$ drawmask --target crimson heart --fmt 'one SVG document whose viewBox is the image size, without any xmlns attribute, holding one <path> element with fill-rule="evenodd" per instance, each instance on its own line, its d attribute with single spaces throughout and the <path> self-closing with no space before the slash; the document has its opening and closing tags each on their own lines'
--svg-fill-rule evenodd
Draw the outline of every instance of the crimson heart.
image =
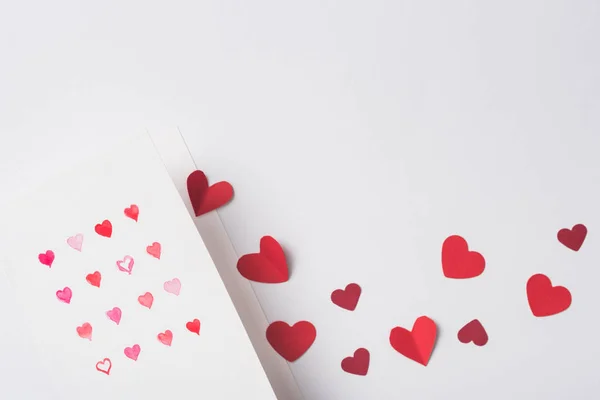
<svg viewBox="0 0 600 400">
<path fill-rule="evenodd" d="M 110 238 L 112 234 L 112 225 L 110 221 L 109 220 L 105 220 L 100 224 L 96 224 L 95 226 L 95 230 L 99 235 Z"/>
<path fill-rule="evenodd" d="M 469 251 L 468 244 L 465 239 L 458 235 L 454 235 L 447 238 L 444 242 L 442 248 L 442 266 L 444 275 L 448 278 L 461 279 L 473 278 L 482 274 L 485 268 L 485 259 L 479 252 Z"/>
<path fill-rule="evenodd" d="M 361 294 L 361 288 L 357 283 L 352 283 L 347 285 L 345 289 L 338 289 L 332 292 L 331 297 L 332 302 L 340 307 L 351 311 L 355 310 Z"/>
<path fill-rule="evenodd" d="M 435 344 L 437 328 L 433 320 L 426 316 L 420 316 L 415 322 L 411 331 L 401 327 L 396 327 L 391 330 L 389 340 L 392 347 L 398 352 L 406 357 L 423 365 L 427 366 Z"/>
<path fill-rule="evenodd" d="M 316 329 L 313 324 L 307 321 L 300 321 L 291 326 L 282 321 L 277 321 L 270 324 L 266 331 L 266 336 L 267 340 L 276 352 L 289 362 L 295 361 L 303 355 L 312 345 L 316 338 Z"/>
<path fill-rule="evenodd" d="M 196 170 L 189 175 L 187 179 L 187 185 L 188 193 L 195 215 L 198 216 L 214 210 L 228 203 L 233 198 L 233 188 L 228 182 L 222 181 L 209 186 L 207 178 L 202 171 Z"/>
<path fill-rule="evenodd" d="M 101 278 L 101 274 L 99 271 L 95 271 L 95 272 L 86 276 L 86 281 L 91 284 L 91 285 L 96 287 L 100 287 Z"/>
<path fill-rule="evenodd" d="M 195 320 L 186 323 L 186 327 L 190 332 L 195 333 L 198 335 L 199 335 L 200 331 L 200 327 L 201 325 L 199 320 L 197 319 L 193 319 Z"/>
<path fill-rule="evenodd" d="M 366 376 L 368 371 L 370 359 L 370 354 L 368 350 L 363 348 L 360 348 L 355 351 L 353 356 L 344 358 L 341 363 L 341 368 L 346 372 L 352 374 Z"/>
<path fill-rule="evenodd" d="M 557 237 L 560 243 L 561 243 L 568 248 L 574 251 L 578 251 L 581 247 L 586 237 L 587 233 L 587 228 L 582 224 L 577 224 L 571 229 L 565 228 L 558 231 Z"/>
<path fill-rule="evenodd" d="M 487 333 L 485 329 L 478 319 L 474 319 L 468 323 L 462 328 L 458 331 L 458 340 L 462 343 L 466 343 L 473 342 L 476 346 L 481 346 L 485 345 L 488 341 L 488 337 Z"/>
<path fill-rule="evenodd" d="M 273 237 L 265 236 L 260 241 L 260 252 L 243 255 L 238 261 L 237 268 L 241 275 L 250 280 L 263 283 L 279 283 L 286 282 L 289 278 L 289 274 L 285 255 L 281 246 Z"/>
<path fill-rule="evenodd" d="M 538 317 L 542 317 L 554 315 L 566 310 L 571 305 L 572 299 L 571 293 L 567 288 L 560 286 L 552 286 L 551 280 L 545 275 L 541 274 L 536 274 L 529 278 L 527 285 L 527 295 L 530 308 L 534 316 Z"/>
</svg>

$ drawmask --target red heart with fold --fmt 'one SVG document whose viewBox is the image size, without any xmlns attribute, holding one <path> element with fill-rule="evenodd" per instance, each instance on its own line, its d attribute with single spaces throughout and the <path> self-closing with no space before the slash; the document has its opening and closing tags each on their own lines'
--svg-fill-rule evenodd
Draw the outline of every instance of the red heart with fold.
<svg viewBox="0 0 600 400">
<path fill-rule="evenodd" d="M 196 217 L 214 210 L 228 203 L 233 198 L 233 188 L 228 182 L 222 181 L 209 186 L 207 177 L 202 171 L 196 170 L 189 175 L 187 179 L 187 184 L 188 194 Z"/>
<path fill-rule="evenodd" d="M 437 328 L 433 320 L 426 316 L 420 316 L 415 322 L 411 331 L 401 327 L 396 327 L 391 330 L 389 340 L 392 347 L 398 352 L 406 357 L 423 365 L 427 366 L 435 344 Z"/>
<path fill-rule="evenodd" d="M 264 236 L 260 242 L 260 249 L 259 253 L 255 253 L 243 255 L 238 261 L 237 268 L 241 275 L 250 280 L 263 283 L 279 283 L 286 282 L 289 278 L 289 274 L 285 255 L 282 248 L 278 242 L 270 236 Z"/>
<path fill-rule="evenodd" d="M 266 336 L 267 340 L 276 352 L 289 362 L 295 361 L 303 355 L 313 344 L 316 338 L 316 329 L 313 324 L 307 321 L 299 321 L 292 326 L 282 321 L 277 321 L 270 324 L 266 331 Z"/>
</svg>

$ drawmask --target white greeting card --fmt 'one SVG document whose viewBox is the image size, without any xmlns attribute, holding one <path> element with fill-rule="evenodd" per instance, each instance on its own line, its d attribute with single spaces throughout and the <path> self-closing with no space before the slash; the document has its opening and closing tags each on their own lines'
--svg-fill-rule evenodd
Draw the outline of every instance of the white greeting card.
<svg viewBox="0 0 600 400">
<path fill-rule="evenodd" d="M 51 181 L 3 209 L 0 236 L 3 268 L 12 289 L 4 292 L 3 310 L 18 310 L 23 323 L 14 322 L 14 329 L 27 333 L 19 340 L 32 344 L 29 351 L 37 372 L 24 376 L 14 373 L 12 379 L 22 379 L 23 385 L 35 386 L 48 381 L 47 398 L 76 399 L 151 399 L 188 397 L 214 399 L 275 399 L 271 387 L 222 282 L 206 249 L 149 138 L 140 135 L 105 157 L 93 160 Z M 4 398 L 25 398 L 19 391 Z M 3 352 L 16 360 L 20 353 Z"/>
</svg>

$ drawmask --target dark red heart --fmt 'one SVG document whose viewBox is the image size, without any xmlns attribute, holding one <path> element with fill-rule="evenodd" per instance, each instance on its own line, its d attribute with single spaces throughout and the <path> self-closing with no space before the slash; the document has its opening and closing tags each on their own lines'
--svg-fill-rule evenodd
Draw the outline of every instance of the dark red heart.
<svg viewBox="0 0 600 400">
<path fill-rule="evenodd" d="M 228 182 L 222 181 L 209 186 L 207 178 L 202 171 L 196 170 L 189 175 L 187 179 L 187 185 L 188 193 L 195 215 L 199 216 L 214 210 L 228 203 L 233 198 L 233 188 Z"/>
<path fill-rule="evenodd" d="M 401 327 L 396 327 L 391 330 L 389 340 L 392 347 L 398 352 L 406 357 L 423 365 L 427 366 L 435 344 L 437 328 L 433 320 L 426 316 L 421 316 L 415 322 L 411 331 Z"/>
<path fill-rule="evenodd" d="M 529 278 L 527 285 L 527 295 L 530 308 L 534 316 L 538 317 L 542 317 L 554 315 L 566 310 L 571 305 L 572 299 L 571 293 L 567 288 L 560 286 L 552 286 L 551 280 L 545 275 L 541 274 L 536 274 Z"/>
<path fill-rule="evenodd" d="M 112 234 L 112 225 L 110 221 L 109 220 L 105 220 L 100 224 L 96 224 L 95 226 L 95 230 L 99 235 L 110 238 Z"/>
<path fill-rule="evenodd" d="M 368 350 L 364 348 L 360 348 L 355 351 L 353 356 L 347 357 L 342 360 L 341 365 L 342 370 L 348 373 L 363 376 L 367 375 L 370 361 L 370 354 Z"/>
<path fill-rule="evenodd" d="M 485 268 L 485 259 L 479 252 L 469 251 L 468 244 L 461 236 L 454 235 L 447 238 L 444 242 L 442 248 L 442 266 L 444 275 L 448 278 L 461 279 L 473 278 L 482 274 Z"/>
<path fill-rule="evenodd" d="M 587 233 L 587 228 L 582 224 L 577 224 L 571 229 L 565 228 L 558 231 L 557 237 L 560 243 L 561 243 L 568 248 L 574 251 L 578 251 L 581 247 L 586 237 Z"/>
<path fill-rule="evenodd" d="M 332 292 L 331 297 L 332 302 L 340 307 L 351 311 L 355 310 L 361 294 L 361 288 L 358 284 L 354 283 L 350 283 L 343 289 L 338 289 Z"/>
<path fill-rule="evenodd" d="M 264 236 L 260 242 L 260 252 L 244 255 L 238 260 L 237 268 L 241 275 L 250 280 L 263 283 L 279 283 L 286 282 L 289 278 L 289 274 L 285 255 L 279 243 L 273 238 L 269 236 Z"/>
<path fill-rule="evenodd" d="M 277 321 L 270 324 L 266 331 L 266 336 L 267 340 L 276 352 L 289 362 L 293 362 L 302 356 L 312 345 L 316 338 L 316 330 L 313 324 L 307 321 L 300 321 L 291 326 L 282 321 Z"/>
<path fill-rule="evenodd" d="M 458 340 L 462 343 L 468 343 L 472 342 L 478 346 L 484 346 L 488 341 L 488 337 L 487 333 L 485 329 L 478 319 L 474 319 L 461 328 L 458 333 Z"/>
</svg>

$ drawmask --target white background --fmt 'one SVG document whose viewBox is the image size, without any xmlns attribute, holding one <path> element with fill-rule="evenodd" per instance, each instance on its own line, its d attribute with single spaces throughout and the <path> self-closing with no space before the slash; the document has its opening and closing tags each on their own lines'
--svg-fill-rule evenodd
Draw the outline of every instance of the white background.
<svg viewBox="0 0 600 400">
<path fill-rule="evenodd" d="M 382 399 L 511 398 L 586 399 L 599 397 L 595 309 L 598 254 L 599 195 L 600 63 L 600 5 L 595 1 L 292 1 L 251 1 L 157 2 L 109 1 L 84 5 L 80 2 L 4 2 L 0 9 L 0 148 L 1 184 L 5 191 L 42 177 L 106 145 L 124 132 L 180 126 L 197 163 L 213 180 L 228 179 L 236 189 L 236 199 L 219 213 L 239 255 L 256 250 L 262 234 L 278 237 L 290 255 L 292 279 L 285 285 L 255 287 L 269 320 L 312 320 L 319 333 L 312 350 L 291 366 L 306 399 Z M 409 325 L 424 313 L 440 325 L 441 336 L 427 369 L 396 354 L 386 341 L 391 327 Z M 439 253 L 444 237 L 458 232 L 489 261 L 482 277 L 462 283 L 442 278 Z M 528 276 L 541 271 L 573 291 L 573 306 L 565 313 L 549 319 L 535 319 L 528 310 L 524 290 Z M 328 302 L 331 291 L 353 281 L 363 285 L 364 294 L 354 314 L 340 310 Z M 480 318 L 490 334 L 490 343 L 483 349 L 458 343 L 455 332 L 472 318 Z M 556 243 L 556 230 L 583 221 L 591 231 L 580 253 L 573 253 Z M 360 346 L 371 350 L 371 368 L 366 378 L 341 372 L 339 362 Z"/>
</svg>

